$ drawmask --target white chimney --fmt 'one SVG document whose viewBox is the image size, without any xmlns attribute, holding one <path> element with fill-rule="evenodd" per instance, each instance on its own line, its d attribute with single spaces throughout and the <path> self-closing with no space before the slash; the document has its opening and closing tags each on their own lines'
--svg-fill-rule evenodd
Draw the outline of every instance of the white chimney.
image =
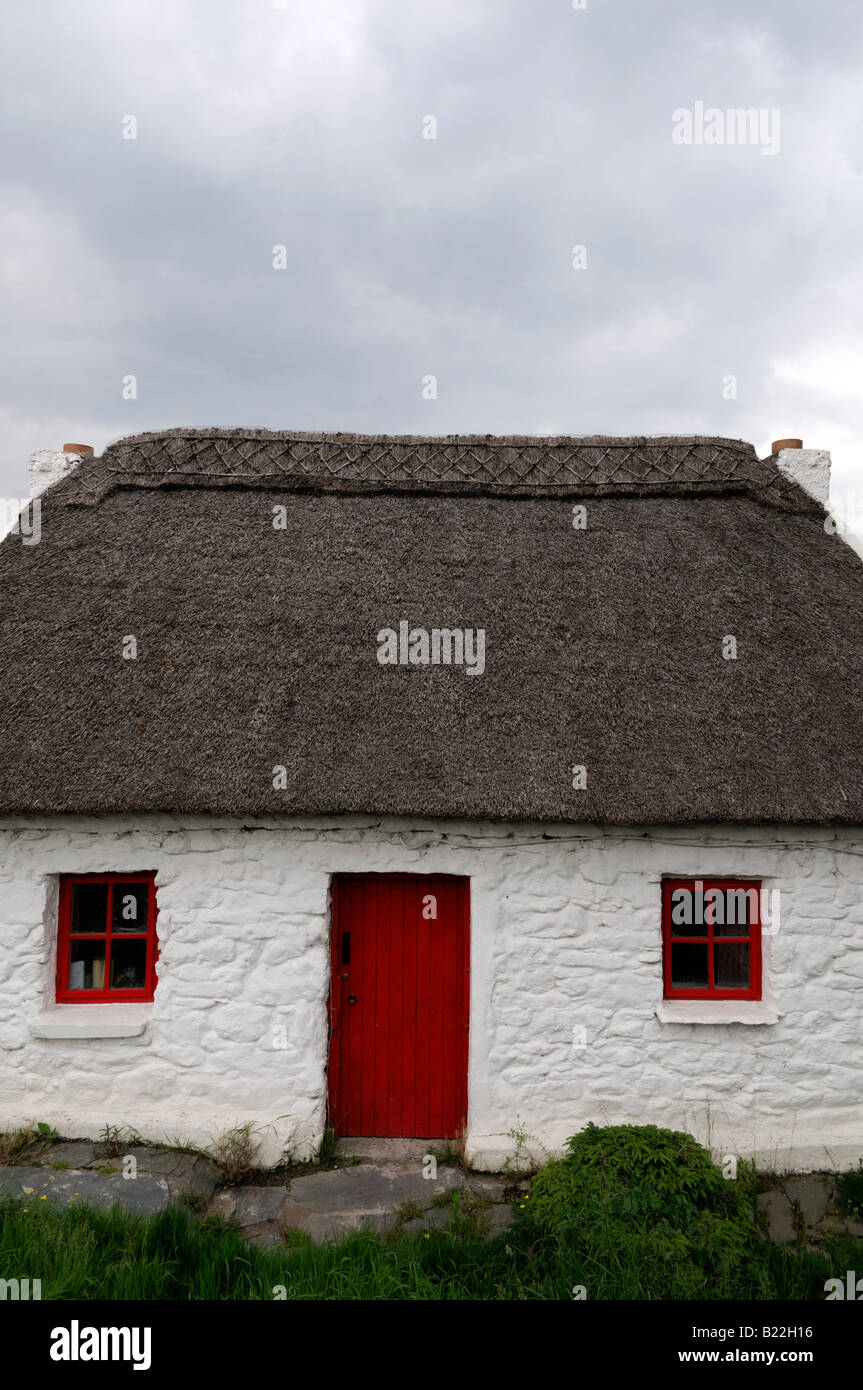
<svg viewBox="0 0 863 1390">
<path fill-rule="evenodd" d="M 782 439 L 772 443 L 772 454 L 780 470 L 819 502 L 826 507 L 829 499 L 829 484 L 831 460 L 829 451 L 803 448 L 802 439 Z"/>
<path fill-rule="evenodd" d="M 33 452 L 29 457 L 29 479 L 31 499 L 39 496 L 74 470 L 81 462 L 83 458 L 94 455 L 91 446 L 72 443 L 66 443 L 61 450 L 44 449 Z"/>
</svg>

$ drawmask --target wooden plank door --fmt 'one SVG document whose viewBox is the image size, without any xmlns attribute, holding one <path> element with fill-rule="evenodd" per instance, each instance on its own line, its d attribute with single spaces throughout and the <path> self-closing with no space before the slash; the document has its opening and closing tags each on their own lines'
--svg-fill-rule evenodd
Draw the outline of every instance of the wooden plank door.
<svg viewBox="0 0 863 1390">
<path fill-rule="evenodd" d="M 329 1081 L 330 1123 L 339 1136 L 455 1138 L 466 1122 L 469 1000 L 469 880 L 456 876 L 382 875 L 337 875 L 333 882 L 332 952 Z"/>
</svg>

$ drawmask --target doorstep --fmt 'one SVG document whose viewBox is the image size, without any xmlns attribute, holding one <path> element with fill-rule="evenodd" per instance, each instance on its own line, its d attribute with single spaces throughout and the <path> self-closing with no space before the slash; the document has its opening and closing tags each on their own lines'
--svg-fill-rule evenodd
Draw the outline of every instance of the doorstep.
<svg viewBox="0 0 863 1390">
<path fill-rule="evenodd" d="M 337 1157 L 354 1157 L 379 1161 L 400 1161 L 422 1159 L 429 1153 L 436 1153 L 446 1149 L 453 1141 L 440 1138 L 417 1139 L 413 1138 L 397 1138 L 361 1137 L 359 1138 L 341 1138 L 336 1141 L 334 1151 Z"/>
</svg>

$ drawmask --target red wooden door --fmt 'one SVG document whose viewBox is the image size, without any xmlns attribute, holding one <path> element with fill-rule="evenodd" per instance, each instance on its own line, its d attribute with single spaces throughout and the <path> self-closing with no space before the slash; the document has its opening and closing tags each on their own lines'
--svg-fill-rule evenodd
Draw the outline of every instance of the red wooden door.
<svg viewBox="0 0 863 1390">
<path fill-rule="evenodd" d="M 464 877 L 406 875 L 338 875 L 333 882 L 332 969 L 331 975 L 329 1089 L 330 1122 L 338 1135 L 453 1138 L 463 1129 L 467 1110 L 469 987 L 469 883 Z"/>
</svg>

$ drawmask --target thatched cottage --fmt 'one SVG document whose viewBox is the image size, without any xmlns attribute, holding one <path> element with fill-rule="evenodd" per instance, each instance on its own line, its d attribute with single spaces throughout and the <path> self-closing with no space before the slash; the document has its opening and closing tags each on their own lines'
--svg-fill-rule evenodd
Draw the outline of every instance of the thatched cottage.
<svg viewBox="0 0 863 1390">
<path fill-rule="evenodd" d="M 232 1125 L 254 1122 L 267 1160 L 312 1154 L 328 1125 L 343 1136 L 463 1137 L 476 1166 L 499 1165 L 519 1130 L 551 1151 L 586 1122 L 651 1122 L 691 1130 L 722 1154 L 753 1154 L 782 1168 L 854 1163 L 863 1148 L 863 565 L 825 514 L 829 457 L 790 441 L 761 461 L 749 444 L 718 438 L 398 438 L 196 429 L 126 437 L 95 458 L 74 450 L 35 454 L 36 512 L 0 545 L 0 1058 L 0 1128 L 38 1120 L 74 1136 L 97 1136 L 107 1123 L 205 1144 Z"/>
</svg>

